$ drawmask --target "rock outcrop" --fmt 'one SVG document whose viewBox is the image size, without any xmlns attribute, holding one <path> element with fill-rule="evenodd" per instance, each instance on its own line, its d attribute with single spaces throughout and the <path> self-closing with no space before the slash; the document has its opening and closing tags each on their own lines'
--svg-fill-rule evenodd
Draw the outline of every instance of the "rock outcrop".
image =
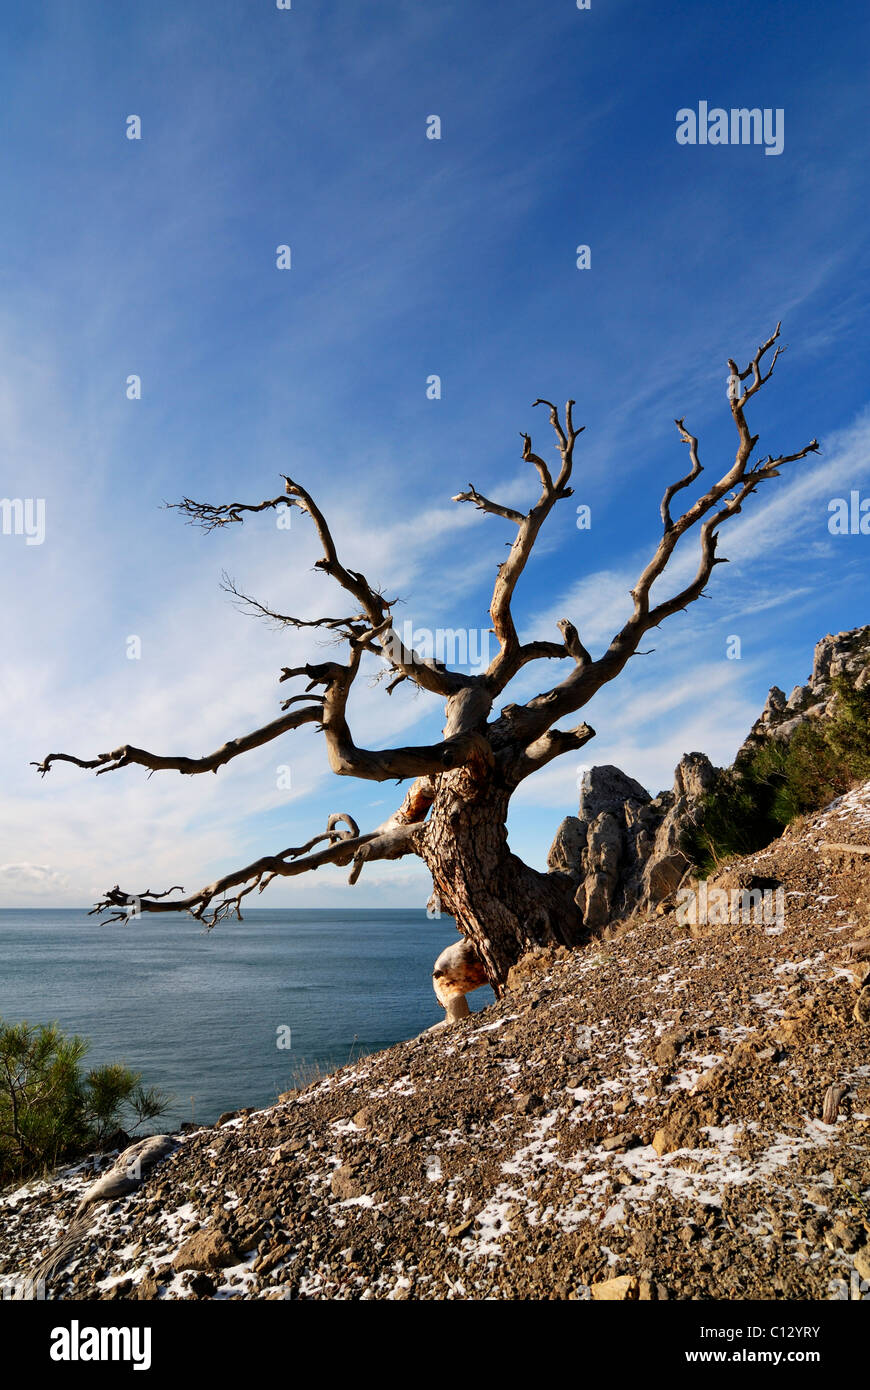
<svg viewBox="0 0 870 1390">
<path fill-rule="evenodd" d="M 689 860 L 679 845 L 702 795 L 712 786 L 717 771 L 703 753 L 691 753 L 683 756 L 676 770 L 674 788 L 654 798 L 636 781 L 611 765 L 592 768 L 583 779 L 578 817 L 567 817 L 561 824 L 547 858 L 550 871 L 566 873 L 577 885 L 576 900 L 589 927 L 599 927 L 669 895 L 675 890 L 689 869 Z"/>
<path fill-rule="evenodd" d="M 800 724 L 809 719 L 830 718 L 837 699 L 834 683 L 843 677 L 857 690 L 863 689 L 870 681 L 870 625 L 835 635 L 828 635 L 816 645 L 812 672 L 806 685 L 795 686 L 788 698 L 778 686 L 771 687 L 764 709 L 737 754 L 735 765 L 772 738 L 784 740 L 789 739 Z"/>
<path fill-rule="evenodd" d="M 694 821 L 706 794 L 714 787 L 718 771 L 702 752 L 685 753 L 675 770 L 674 788 L 653 797 L 635 780 L 611 764 L 592 768 L 584 776 L 577 816 L 568 816 L 560 825 L 547 858 L 550 871 L 567 874 L 577 886 L 575 898 L 589 927 L 598 928 L 638 911 L 648 912 L 672 896 L 691 870 L 690 860 L 682 848 L 683 837 Z M 776 686 L 771 688 L 765 707 L 735 758 L 735 766 L 772 738 L 788 739 L 804 720 L 830 718 L 838 699 L 834 683 L 843 676 L 858 690 L 870 683 L 870 625 L 824 638 L 816 645 L 812 673 L 806 685 L 796 687 L 788 697 Z"/>
</svg>

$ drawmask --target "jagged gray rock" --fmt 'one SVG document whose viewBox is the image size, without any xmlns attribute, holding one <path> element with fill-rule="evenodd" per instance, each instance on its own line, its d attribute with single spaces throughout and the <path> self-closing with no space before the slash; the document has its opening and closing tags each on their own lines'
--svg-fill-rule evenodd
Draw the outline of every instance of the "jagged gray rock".
<svg viewBox="0 0 870 1390">
<path fill-rule="evenodd" d="M 568 817 L 561 823 L 548 856 L 548 866 L 551 871 L 567 874 L 578 887 L 575 898 L 589 926 L 599 926 L 630 909 L 636 896 L 645 860 L 653 841 L 657 816 L 652 798 L 642 785 L 611 764 L 588 769 L 581 784 L 579 817 Z"/>
<path fill-rule="evenodd" d="M 735 766 L 770 739 L 787 740 L 806 719 L 831 717 L 837 698 L 833 683 L 843 676 L 857 689 L 863 689 L 870 681 L 870 625 L 822 638 L 815 647 L 812 671 L 806 686 L 795 686 L 787 700 L 782 690 L 775 686 L 771 687 L 764 709 L 735 757 Z"/>
<path fill-rule="evenodd" d="M 548 854 L 548 867 L 550 871 L 564 874 L 571 878 L 575 884 L 579 884 L 582 876 L 582 853 L 585 847 L 587 827 L 586 823 L 573 816 L 568 816 L 560 824 Z"/>
<path fill-rule="evenodd" d="M 580 793 L 579 808 L 579 819 L 591 824 L 601 813 L 621 811 L 627 801 L 645 804 L 651 800 L 650 794 L 635 780 L 613 765 L 603 765 L 590 768 L 583 776 Z"/>
<path fill-rule="evenodd" d="M 639 904 L 650 905 L 660 901 L 676 891 L 690 867 L 690 860 L 681 847 L 683 836 L 692 823 L 703 797 L 712 787 L 716 778 L 717 770 L 703 753 L 693 752 L 683 756 L 675 771 L 675 779 L 671 802 L 658 828 L 652 848 L 643 872 L 643 890 Z"/>
<path fill-rule="evenodd" d="M 673 891 L 686 873 L 688 861 L 680 848 L 680 838 L 700 798 L 713 782 L 715 770 L 703 753 L 686 754 L 676 769 L 674 789 L 654 798 L 635 780 L 611 765 L 591 769 L 585 776 L 580 796 L 579 817 L 567 817 L 560 825 L 548 856 L 549 870 L 566 874 L 578 885 L 575 899 L 589 927 L 599 927 Z"/>
</svg>

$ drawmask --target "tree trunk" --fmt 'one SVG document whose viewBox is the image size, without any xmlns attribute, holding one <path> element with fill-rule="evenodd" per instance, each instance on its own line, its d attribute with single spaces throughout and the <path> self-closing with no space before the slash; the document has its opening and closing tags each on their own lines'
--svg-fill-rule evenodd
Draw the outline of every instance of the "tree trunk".
<svg viewBox="0 0 870 1390">
<path fill-rule="evenodd" d="M 573 898 L 576 887 L 566 875 L 534 871 L 508 849 L 506 819 L 511 788 L 499 784 L 498 774 L 463 767 L 441 776 L 419 851 L 432 874 L 435 894 L 443 910 L 453 916 L 462 935 L 473 944 L 485 966 L 489 981 L 499 995 L 511 967 L 531 948 L 538 945 L 576 946 L 585 936 L 581 914 Z"/>
</svg>

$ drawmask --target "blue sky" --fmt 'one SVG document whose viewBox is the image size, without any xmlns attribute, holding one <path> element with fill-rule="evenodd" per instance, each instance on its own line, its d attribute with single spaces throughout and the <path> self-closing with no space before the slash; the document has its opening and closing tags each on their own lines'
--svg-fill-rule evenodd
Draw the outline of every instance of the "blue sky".
<svg viewBox="0 0 870 1390">
<path fill-rule="evenodd" d="M 788 351 L 748 414 L 763 453 L 791 452 L 818 435 L 824 450 L 764 488 L 728 528 L 708 598 L 655 635 L 654 650 L 583 712 L 599 733 L 583 753 L 589 762 L 616 762 L 655 792 L 669 783 L 680 752 L 696 748 L 729 762 L 772 684 L 806 680 L 817 638 L 865 622 L 870 537 L 829 535 L 829 499 L 870 490 L 870 389 L 867 384 L 868 18 L 851 5 L 632 3 L 626 0 L 446 3 L 226 3 L 1 5 L 0 495 L 45 500 L 45 543 L 0 534 L 3 660 L 0 670 L 0 904 L 85 904 L 116 881 L 130 891 L 205 883 L 227 868 L 309 838 L 332 810 L 348 809 L 369 828 L 401 801 L 401 787 L 331 778 L 318 736 L 304 729 L 206 778 L 128 770 L 98 778 L 60 765 L 42 782 L 27 762 L 55 750 L 91 756 L 128 740 L 158 751 L 199 754 L 276 716 L 279 669 L 318 650 L 236 613 L 218 587 L 222 568 L 265 601 L 302 615 L 342 611 L 340 592 L 310 570 L 318 550 L 302 516 L 280 532 L 271 516 L 206 537 L 160 506 L 178 497 L 256 501 L 277 493 L 287 471 L 319 497 L 347 563 L 404 600 L 397 618 L 433 628 L 486 628 L 489 590 L 511 526 L 449 502 L 468 482 L 512 505 L 532 505 L 536 478 L 520 457 L 520 429 L 550 448 L 536 397 L 575 398 L 581 423 L 573 501 L 592 507 L 592 529 L 578 531 L 572 502 L 555 511 L 516 599 L 524 633 L 553 637 L 556 618 L 571 617 L 595 655 L 626 616 L 627 591 L 655 542 L 662 489 L 687 466 L 672 420 L 685 415 L 709 474 L 734 452 L 725 359 L 747 360 L 780 318 Z M 417 860 L 369 867 L 352 891 L 336 869 L 272 887 L 271 904 L 425 905 L 429 881 Z M 441 701 L 359 682 L 351 712 L 356 741 L 372 747 L 438 737 Z M 577 760 L 566 757 L 521 789 L 509 820 L 512 847 L 540 867 L 560 818 L 576 809 Z M 677 145 L 675 112 L 699 104 L 784 110 L 785 149 Z M 554 664 L 518 679 L 513 698 L 534 694 L 557 676 Z M 292 270 L 276 269 L 278 245 L 292 246 Z M 591 246 L 591 269 L 576 269 L 575 247 Z M 128 115 L 141 117 L 142 140 L 125 138 Z M 442 399 L 426 399 L 428 375 L 442 377 Z M 127 400 L 126 379 L 141 376 L 142 400 Z M 725 659 L 729 635 L 741 637 L 742 659 Z M 425 138 L 429 115 L 441 117 L 442 139 Z M 141 637 L 141 660 L 126 658 L 128 636 Z"/>
</svg>

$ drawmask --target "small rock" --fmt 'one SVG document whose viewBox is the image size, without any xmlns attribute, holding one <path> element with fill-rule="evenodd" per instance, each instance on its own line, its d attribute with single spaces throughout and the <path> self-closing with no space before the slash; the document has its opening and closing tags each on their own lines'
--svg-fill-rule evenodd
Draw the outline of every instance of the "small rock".
<svg viewBox="0 0 870 1390">
<path fill-rule="evenodd" d="M 858 1250 L 862 1242 L 863 1232 L 860 1227 L 838 1220 L 833 1225 L 825 1235 L 825 1243 L 832 1249 L 840 1248 L 849 1253 Z"/>
<path fill-rule="evenodd" d="M 854 1267 L 861 1279 L 870 1282 L 870 1243 L 866 1244 L 854 1255 L 853 1262 Z"/>
<path fill-rule="evenodd" d="M 593 1299 L 600 1301 L 621 1301 L 638 1299 L 639 1282 L 635 1275 L 624 1275 L 607 1280 L 594 1283 L 589 1287 Z"/>
<path fill-rule="evenodd" d="M 516 1096 L 514 1103 L 514 1108 L 515 1112 L 522 1115 L 532 1113 L 540 1109 L 543 1104 L 543 1100 L 541 1096 L 533 1093 L 523 1093 Z"/>
<path fill-rule="evenodd" d="M 652 1147 L 660 1157 L 681 1147 L 675 1135 L 668 1127 L 664 1126 L 657 1130 L 652 1140 Z"/>
<path fill-rule="evenodd" d="M 602 1141 L 600 1147 L 608 1152 L 626 1150 L 638 1146 L 641 1142 L 640 1138 L 636 1134 L 628 1132 L 621 1132 L 616 1134 L 609 1136 Z"/>
<path fill-rule="evenodd" d="M 215 1282 L 209 1275 L 204 1272 L 197 1272 L 191 1276 L 188 1283 L 188 1287 L 195 1296 L 199 1298 L 209 1298 L 213 1296 L 216 1291 L 217 1286 Z"/>
<path fill-rule="evenodd" d="M 128 1297 L 133 1286 L 131 1278 L 124 1278 L 113 1285 L 104 1296 L 110 1300 L 124 1299 Z"/>
<path fill-rule="evenodd" d="M 364 1188 L 360 1183 L 353 1168 L 345 1165 L 334 1170 L 331 1176 L 330 1183 L 332 1193 L 340 1201 L 349 1200 L 361 1197 L 364 1193 Z"/>
<path fill-rule="evenodd" d="M 472 1228 L 474 1223 L 472 1217 L 449 1229 L 447 1235 L 450 1240 L 459 1239 L 468 1233 Z"/>
<path fill-rule="evenodd" d="M 296 1139 L 284 1143 L 278 1146 L 274 1151 L 271 1158 L 271 1164 L 274 1165 L 284 1163 L 294 1154 L 306 1146 L 306 1141 L 303 1139 Z"/>
<path fill-rule="evenodd" d="M 659 1066 L 671 1066 L 675 1061 L 679 1051 L 679 1035 L 665 1038 L 657 1045 L 654 1054 L 654 1059 Z"/>
<path fill-rule="evenodd" d="M 828 1125 L 836 1125 L 841 1102 L 849 1093 L 849 1086 L 842 1083 L 833 1083 L 827 1089 L 824 1096 L 822 1112 L 822 1122 Z"/>
</svg>

